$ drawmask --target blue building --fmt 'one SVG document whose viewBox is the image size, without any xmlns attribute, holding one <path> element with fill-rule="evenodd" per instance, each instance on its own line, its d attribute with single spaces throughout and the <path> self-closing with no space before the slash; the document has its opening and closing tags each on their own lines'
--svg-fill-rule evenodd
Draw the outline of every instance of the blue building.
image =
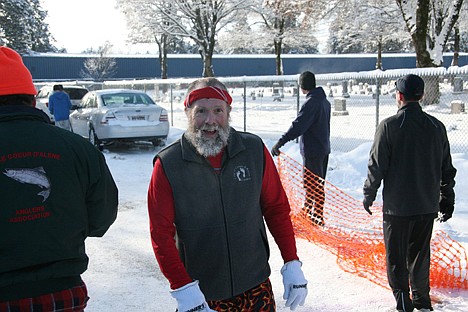
<svg viewBox="0 0 468 312">
<path fill-rule="evenodd" d="M 299 54 L 283 54 L 282 58 L 284 74 L 289 75 L 297 74 L 308 69 L 317 74 L 368 71 L 375 69 L 376 61 L 376 54 L 352 54 L 330 55 L 311 54 L 307 55 Z M 38 54 L 40 55 L 23 56 L 24 62 L 31 72 L 34 80 L 78 80 L 83 78 L 81 74 L 86 59 L 99 56 L 94 55 L 52 54 Z M 275 75 L 275 55 L 213 55 L 213 66 L 215 75 L 221 77 Z M 161 74 L 159 59 L 157 55 L 111 55 L 116 61 L 116 73 L 112 79 L 145 79 L 160 78 Z M 203 65 L 199 55 L 184 54 L 168 55 L 168 78 L 192 78 L 201 76 Z M 405 68 L 415 68 L 416 64 L 415 54 L 383 54 L 382 59 L 383 70 Z M 459 66 L 468 65 L 468 53 L 461 53 L 459 59 Z M 444 67 L 449 67 L 452 61 L 453 54 L 446 54 L 444 58 Z"/>
</svg>

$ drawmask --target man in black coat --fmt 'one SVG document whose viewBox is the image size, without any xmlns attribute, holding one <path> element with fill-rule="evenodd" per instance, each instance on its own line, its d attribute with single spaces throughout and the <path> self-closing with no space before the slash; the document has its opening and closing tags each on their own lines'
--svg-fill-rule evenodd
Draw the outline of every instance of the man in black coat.
<svg viewBox="0 0 468 312">
<path fill-rule="evenodd" d="M 306 95 L 306 100 L 302 106 L 296 118 L 288 130 L 271 149 L 272 156 L 278 156 L 280 153 L 280 148 L 285 144 L 290 141 L 300 137 L 300 149 L 304 165 L 306 169 L 304 173 L 304 185 L 306 192 L 306 198 L 304 206 L 305 210 L 315 224 L 324 226 L 323 209 L 325 198 L 324 185 L 330 151 L 330 116 L 331 106 L 322 87 L 316 87 L 315 75 L 311 71 L 306 71 L 301 74 L 299 78 L 299 83 L 302 93 Z M 314 174 L 320 178 L 314 178 L 308 172 L 310 172 Z"/>
<path fill-rule="evenodd" d="M 85 249 L 86 237 L 102 237 L 117 218 L 118 191 L 104 156 L 85 139 L 75 134 L 50 124 L 50 120 L 44 112 L 34 107 L 36 90 L 30 73 L 23 63 L 20 54 L 9 48 L 0 46 L 0 247 L 0 311 L 18 311 L 77 312 L 84 311 L 88 301 L 87 288 L 80 275 L 87 270 L 89 259 Z"/>
<path fill-rule="evenodd" d="M 397 114 L 382 121 L 376 131 L 368 165 L 368 175 L 364 185 L 364 208 L 371 215 L 370 207 L 374 201 L 382 180 L 384 184 L 383 193 L 383 226 L 388 280 L 396 301 L 397 311 L 413 311 L 414 308 L 425 311 L 432 311 L 430 292 L 429 272 L 430 268 L 430 242 L 435 218 L 440 214 L 440 221 L 444 222 L 451 218 L 454 208 L 454 190 L 456 170 L 452 164 L 449 143 L 444 125 L 439 120 L 423 111 L 419 103 L 424 93 L 424 81 L 418 75 L 408 75 L 396 80 L 396 101 L 399 108 Z"/>
</svg>

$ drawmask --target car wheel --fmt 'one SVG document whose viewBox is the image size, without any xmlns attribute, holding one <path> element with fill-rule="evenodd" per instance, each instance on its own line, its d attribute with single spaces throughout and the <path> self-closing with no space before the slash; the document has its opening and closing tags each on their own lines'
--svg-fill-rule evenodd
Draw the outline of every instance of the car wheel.
<svg viewBox="0 0 468 312">
<path fill-rule="evenodd" d="M 90 128 L 89 131 L 89 138 L 88 138 L 90 143 L 96 147 L 101 151 L 103 150 L 103 147 L 100 142 L 95 133 L 95 130 L 92 128 Z"/>
</svg>

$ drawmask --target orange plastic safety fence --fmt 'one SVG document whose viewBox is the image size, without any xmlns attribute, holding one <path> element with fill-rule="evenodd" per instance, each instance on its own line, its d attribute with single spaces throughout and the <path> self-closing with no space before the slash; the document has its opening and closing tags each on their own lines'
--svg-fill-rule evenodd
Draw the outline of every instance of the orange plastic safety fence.
<svg viewBox="0 0 468 312">
<path fill-rule="evenodd" d="M 290 202 L 292 212 L 291 217 L 297 236 L 308 240 L 335 254 L 337 258 L 338 265 L 344 270 L 365 278 L 381 286 L 388 288 L 386 273 L 385 252 L 383 237 L 381 204 L 376 202 L 372 206 L 373 215 L 371 216 L 363 209 L 362 202 L 348 195 L 329 182 L 324 180 L 303 168 L 302 164 L 282 153 L 278 158 L 278 168 L 283 185 Z M 468 262 L 465 248 L 442 231 L 434 231 L 431 243 L 431 288 L 468 289 Z"/>
</svg>

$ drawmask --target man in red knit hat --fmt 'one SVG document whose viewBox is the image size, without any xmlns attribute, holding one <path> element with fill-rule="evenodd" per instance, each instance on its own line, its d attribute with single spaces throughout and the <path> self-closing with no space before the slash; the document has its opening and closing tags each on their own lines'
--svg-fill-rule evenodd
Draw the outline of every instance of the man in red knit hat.
<svg viewBox="0 0 468 312">
<path fill-rule="evenodd" d="M 293 228 L 289 215 L 290 207 L 273 160 L 261 139 L 256 135 L 236 131 L 228 125 L 232 99 L 224 85 L 216 78 L 204 78 L 192 82 L 189 86 L 184 104 L 189 123 L 188 128 L 181 139 L 160 152 L 156 157 L 148 194 L 148 203 L 152 242 L 155 254 L 162 272 L 170 282 L 171 294 L 177 301 L 178 312 L 197 311 L 231 311 L 256 312 L 277 311 L 270 281 L 269 250 L 265 221 L 279 248 L 285 264 L 282 269 L 285 305 L 293 310 L 299 305 L 303 305 L 307 294 L 307 285 L 297 253 Z"/>
<path fill-rule="evenodd" d="M 86 271 L 88 263 L 84 242 L 87 237 L 101 237 L 115 220 L 117 212 L 118 194 L 116 186 L 102 154 L 86 140 L 75 134 L 51 125 L 47 115 L 34 107 L 36 90 L 30 73 L 23 63 L 20 55 L 8 47 L 0 47 L 0 255 L 0 311 L 42 312 L 69 311 L 84 311 L 88 300 L 86 286 L 80 276 Z"/>
</svg>

